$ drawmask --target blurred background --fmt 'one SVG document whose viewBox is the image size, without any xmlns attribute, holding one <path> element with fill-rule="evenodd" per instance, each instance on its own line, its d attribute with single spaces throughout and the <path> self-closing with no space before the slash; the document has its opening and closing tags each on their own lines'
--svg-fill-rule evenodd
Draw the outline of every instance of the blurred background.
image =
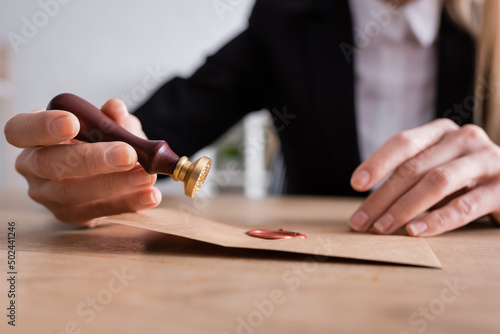
<svg viewBox="0 0 500 334">
<path fill-rule="evenodd" d="M 212 53 L 245 28 L 254 0 L 189 0 L 175 1 L 147 0 L 137 1 L 129 0 L 85 1 L 63 0 L 3 0 L 0 5 L 0 120 L 2 129 L 9 118 L 18 113 L 45 107 L 52 97 L 63 92 L 70 92 L 81 96 L 99 107 L 111 97 L 123 98 L 132 112 L 160 85 L 173 76 L 188 76 Z M 251 114 L 216 143 L 199 153 L 215 158 L 215 168 L 207 181 L 220 192 L 243 192 L 250 197 L 261 197 L 267 195 L 269 184 L 269 169 L 277 144 L 272 135 L 270 118 L 267 112 L 262 111 Z M 20 151 L 8 145 L 2 134 L 0 142 L 0 188 L 28 188 L 25 182 L 14 170 L 15 158 Z M 163 180 L 159 186 L 164 193 L 182 193 L 182 185 Z"/>
</svg>

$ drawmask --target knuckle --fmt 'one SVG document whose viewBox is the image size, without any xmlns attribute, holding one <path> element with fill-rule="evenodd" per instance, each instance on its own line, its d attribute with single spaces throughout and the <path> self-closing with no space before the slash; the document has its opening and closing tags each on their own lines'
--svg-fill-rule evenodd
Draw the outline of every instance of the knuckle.
<svg viewBox="0 0 500 334">
<path fill-rule="evenodd" d="M 492 145 L 488 151 L 488 155 L 495 160 L 500 160 L 500 147 L 496 146 L 497 145 Z"/>
<path fill-rule="evenodd" d="M 439 167 L 432 170 L 428 173 L 428 179 L 431 184 L 432 185 L 436 185 L 443 188 L 448 186 L 451 182 L 451 175 L 448 169 L 443 167 Z"/>
<path fill-rule="evenodd" d="M 423 164 L 420 158 L 420 154 L 418 156 L 410 159 L 397 168 L 394 174 L 398 177 L 403 178 L 407 178 L 414 175 L 420 174 L 422 169 Z"/>
<path fill-rule="evenodd" d="M 474 140 L 487 138 L 486 132 L 480 127 L 476 125 L 472 124 L 465 124 L 460 130 L 461 134 L 465 137 L 466 140 Z"/>
<path fill-rule="evenodd" d="M 70 180 L 66 179 L 62 179 L 62 180 L 58 182 L 59 192 L 60 202 L 67 204 L 74 204 L 78 202 L 77 200 L 79 196 L 74 186 L 73 185 Z"/>
<path fill-rule="evenodd" d="M 35 174 L 41 177 L 48 177 L 50 168 L 51 168 L 51 160 L 47 155 L 45 151 L 44 151 L 42 147 L 41 149 L 34 149 L 29 155 L 28 159 L 31 163 L 33 168 L 34 175 Z"/>
<path fill-rule="evenodd" d="M 468 217 L 469 216 L 475 212 L 478 206 L 478 203 L 474 200 L 470 198 L 466 197 L 461 197 L 457 199 L 456 204 L 456 208 L 459 214 L 462 216 Z"/>
<path fill-rule="evenodd" d="M 45 206 L 49 206 L 50 204 L 57 203 L 51 195 L 50 184 L 46 181 L 42 181 L 35 178 L 29 178 L 28 181 L 29 186 L 28 191 L 28 196 L 33 200 Z"/>
<path fill-rule="evenodd" d="M 396 175 L 395 173 L 391 175 L 385 183 L 390 192 L 393 193 L 397 191 L 398 189 L 398 185 L 399 185 L 404 182 L 404 179 L 406 178 L 399 176 L 401 175 Z"/>
<path fill-rule="evenodd" d="M 97 171 L 99 167 L 99 159 L 98 155 L 91 145 L 81 145 L 81 155 L 84 166 L 86 170 L 87 171 L 91 174 L 95 174 Z"/>
<path fill-rule="evenodd" d="M 399 133 L 398 133 L 394 138 L 396 142 L 397 142 L 399 146 L 409 149 L 410 148 L 414 145 L 414 139 L 412 135 L 409 131 L 403 131 Z"/>
<path fill-rule="evenodd" d="M 448 224 L 448 219 L 439 209 L 438 211 L 434 211 L 432 214 L 431 219 L 437 227 L 441 230 L 445 230 Z"/>
</svg>

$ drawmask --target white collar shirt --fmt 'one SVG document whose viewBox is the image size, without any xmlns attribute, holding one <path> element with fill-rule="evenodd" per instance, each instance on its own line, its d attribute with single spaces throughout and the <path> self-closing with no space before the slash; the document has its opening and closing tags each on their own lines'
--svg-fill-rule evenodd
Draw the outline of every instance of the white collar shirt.
<svg viewBox="0 0 500 334">
<path fill-rule="evenodd" d="M 351 11 L 353 16 L 354 36 L 356 51 L 354 55 L 355 87 L 355 101 L 356 121 L 360 154 L 362 161 L 368 157 L 392 136 L 404 130 L 422 125 L 435 118 L 437 93 L 437 51 L 436 42 L 440 24 L 442 5 L 441 0 L 415 0 L 398 8 L 380 0 L 350 0 Z"/>
</svg>

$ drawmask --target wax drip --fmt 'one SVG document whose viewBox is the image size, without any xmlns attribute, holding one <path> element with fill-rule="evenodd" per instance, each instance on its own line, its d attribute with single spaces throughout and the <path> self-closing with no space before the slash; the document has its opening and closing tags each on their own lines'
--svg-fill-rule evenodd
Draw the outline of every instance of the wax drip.
<svg viewBox="0 0 500 334">
<path fill-rule="evenodd" d="M 256 230 L 247 231 L 246 234 L 253 237 L 265 239 L 283 239 L 302 238 L 306 238 L 308 237 L 304 234 L 296 232 L 288 231 L 287 231 L 283 229 L 276 230 L 264 229 L 254 229 Z"/>
</svg>

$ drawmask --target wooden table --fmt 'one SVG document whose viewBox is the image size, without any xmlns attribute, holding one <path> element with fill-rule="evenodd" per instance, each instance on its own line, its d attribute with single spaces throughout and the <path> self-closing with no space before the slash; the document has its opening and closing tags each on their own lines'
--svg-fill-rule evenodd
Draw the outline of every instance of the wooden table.
<svg viewBox="0 0 500 334">
<path fill-rule="evenodd" d="M 478 223 L 427 241 L 443 265 L 442 270 L 340 259 L 317 262 L 307 261 L 305 255 L 249 250 L 229 249 L 131 227 L 114 225 L 91 229 L 80 229 L 59 223 L 46 211 L 16 191 L 2 191 L 1 196 L 1 269 L 0 300 L 2 312 L 0 333 L 107 333 L 231 333 L 500 333 L 500 229 L 484 223 Z M 219 196 L 206 202 L 179 198 L 164 198 L 163 206 L 189 208 L 204 216 L 220 221 L 255 226 L 269 223 L 290 224 L 306 220 L 318 224 L 327 224 L 333 220 L 346 220 L 360 202 L 352 199 L 299 197 L 250 200 L 235 196 Z M 16 327 L 7 326 L 7 245 L 7 221 L 16 221 Z"/>
</svg>

